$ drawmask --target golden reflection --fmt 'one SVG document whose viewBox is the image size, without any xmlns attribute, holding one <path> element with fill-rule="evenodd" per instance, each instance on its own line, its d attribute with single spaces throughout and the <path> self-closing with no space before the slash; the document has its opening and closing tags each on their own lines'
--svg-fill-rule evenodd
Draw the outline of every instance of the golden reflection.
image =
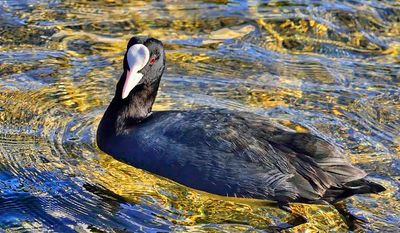
<svg viewBox="0 0 400 233">
<path fill-rule="evenodd" d="M 257 107 L 272 108 L 278 106 L 288 106 L 296 99 L 301 98 L 302 94 L 300 90 L 280 89 L 274 89 L 270 88 L 272 89 L 259 90 L 255 89 L 249 91 L 248 99 L 247 103 L 251 106 Z"/>
<path fill-rule="evenodd" d="M 233 39 L 242 37 L 247 34 L 248 34 L 256 29 L 253 27 L 255 26 L 249 25 L 246 26 L 234 28 L 223 28 L 216 31 L 214 31 L 210 32 L 209 38 L 213 40 L 218 40 Z"/>
<path fill-rule="evenodd" d="M 343 3 L 352 11 L 343 10 L 335 4 L 327 6 L 322 3 L 310 6 L 285 1 L 253 2 L 232 2 L 224 0 L 186 1 L 134 1 L 116 0 L 94 1 L 81 0 L 77 1 L 62 1 L 56 6 L 45 3 L 31 3 L 28 10 L 18 1 L 0 8 L 4 25 L 0 30 L 0 165 L 7 165 L 17 175 L 30 166 L 43 171 L 64 170 L 69 175 L 91 180 L 132 202 L 159 206 L 161 210 L 174 214 L 167 219 L 190 230 L 208 232 L 206 223 L 235 223 L 220 225 L 227 231 L 243 232 L 253 226 L 261 229 L 290 220 L 290 215 L 261 201 L 227 198 L 196 191 L 116 161 L 111 157 L 99 152 L 99 161 L 90 158 L 98 153 L 84 150 L 84 145 L 94 143 L 94 132 L 81 139 L 77 133 L 65 132 L 68 125 L 72 131 L 90 128 L 93 132 L 102 112 L 112 97 L 116 83 L 122 72 L 121 65 L 127 41 L 134 35 L 152 36 L 164 41 L 167 50 L 168 76 L 176 78 L 185 75 L 184 81 L 191 81 L 190 86 L 176 80 L 164 79 L 154 110 L 191 108 L 199 101 L 197 96 L 203 94 L 213 100 L 223 99 L 235 103 L 231 105 L 218 102 L 224 108 L 230 108 L 238 102 L 245 107 L 272 109 L 282 107 L 306 110 L 311 115 L 316 112 L 321 123 L 291 121 L 284 116 L 276 122 L 298 132 L 310 132 L 309 125 L 322 132 L 329 132 L 333 140 L 339 138 L 351 153 L 350 160 L 371 172 L 386 187 L 387 191 L 377 195 L 367 195 L 352 198 L 346 202 L 353 206 L 352 212 L 371 220 L 365 228 L 391 225 L 400 211 L 397 198 L 399 177 L 397 161 L 400 155 L 398 86 L 398 72 L 395 65 L 399 64 L 400 45 L 396 38 L 400 37 L 400 27 L 397 10 L 386 1 L 378 1 L 382 8 L 376 8 L 368 3 Z M 287 232 L 303 232 L 348 231 L 344 219 L 333 206 L 293 204 L 293 209 L 310 221 Z M 43 224 L 34 221 L 21 223 L 28 229 L 41 228 Z M 77 141 L 73 152 L 66 149 L 74 143 L 62 136 L 69 133 Z M 67 163 L 71 158 L 78 159 L 77 165 Z M 273 54 L 276 58 L 268 60 L 263 57 Z M 336 72 L 343 73 L 343 80 L 339 80 Z M 49 161 L 43 163 L 42 156 Z M 331 68 L 326 64 L 335 63 Z M 240 58 L 231 55 L 241 54 Z M 342 64 L 350 66 L 345 69 Z"/>
<path fill-rule="evenodd" d="M 284 53 L 291 52 L 297 53 L 298 52 L 314 52 L 314 47 L 320 44 L 330 44 L 338 47 L 344 49 L 366 52 L 375 52 L 379 50 L 383 52 L 383 48 L 367 40 L 363 34 L 359 32 L 355 32 L 350 35 L 350 40 L 339 35 L 337 37 L 341 38 L 341 40 L 330 40 L 329 29 L 325 24 L 318 23 L 314 20 L 308 20 L 302 19 L 297 21 L 293 21 L 288 19 L 283 22 L 268 22 L 261 18 L 259 18 L 256 22 L 272 36 L 273 40 L 264 45 L 269 49 Z"/>
</svg>

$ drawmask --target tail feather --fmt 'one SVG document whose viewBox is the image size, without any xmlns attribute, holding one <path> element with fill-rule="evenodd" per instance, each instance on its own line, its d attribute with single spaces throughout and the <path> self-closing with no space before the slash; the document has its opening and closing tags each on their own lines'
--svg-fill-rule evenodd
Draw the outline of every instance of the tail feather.
<svg viewBox="0 0 400 233">
<path fill-rule="evenodd" d="M 357 181 L 364 178 L 367 174 L 362 170 L 350 164 L 344 164 L 342 160 L 342 164 L 328 165 L 324 163 L 318 163 L 319 167 L 320 166 L 327 172 L 331 175 L 335 177 L 340 183 L 347 183 L 355 181 Z"/>
<path fill-rule="evenodd" d="M 360 179 L 358 180 L 352 181 L 344 184 L 342 187 L 338 188 L 332 188 L 327 190 L 324 195 L 322 199 L 323 199 L 329 202 L 336 202 L 344 199 L 350 196 L 357 194 L 377 193 L 387 190 L 381 185 L 365 179 Z"/>
<path fill-rule="evenodd" d="M 347 188 L 354 191 L 354 194 L 373 193 L 377 193 L 387 190 L 381 185 L 365 179 L 359 179 L 361 180 L 357 180 L 346 183 L 345 186 Z"/>
</svg>

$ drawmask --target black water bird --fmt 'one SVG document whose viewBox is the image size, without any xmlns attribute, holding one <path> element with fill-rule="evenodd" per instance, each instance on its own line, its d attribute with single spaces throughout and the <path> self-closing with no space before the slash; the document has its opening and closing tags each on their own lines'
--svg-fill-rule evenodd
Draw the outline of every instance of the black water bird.
<svg viewBox="0 0 400 233">
<path fill-rule="evenodd" d="M 133 166 L 167 178 L 189 187 L 218 195 L 273 200 L 285 209 L 289 202 L 317 203 L 322 202 L 335 202 L 354 194 L 375 193 L 385 190 L 382 186 L 365 179 L 366 173 L 350 164 L 344 152 L 336 146 L 317 136 L 307 133 L 299 133 L 286 130 L 270 123 L 263 117 L 254 114 L 221 109 L 203 109 L 183 111 L 164 111 L 152 112 L 152 108 L 165 67 L 165 54 L 162 42 L 153 38 L 133 37 L 128 44 L 123 63 L 124 71 L 117 85 L 115 94 L 99 125 L 97 133 L 97 143 L 100 149 L 117 159 Z"/>
</svg>

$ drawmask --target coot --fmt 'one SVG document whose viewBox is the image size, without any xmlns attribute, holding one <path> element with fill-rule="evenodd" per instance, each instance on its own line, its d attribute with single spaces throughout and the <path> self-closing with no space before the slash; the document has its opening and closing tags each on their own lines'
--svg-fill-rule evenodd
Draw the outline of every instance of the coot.
<svg viewBox="0 0 400 233">
<path fill-rule="evenodd" d="M 375 193 L 385 190 L 382 186 L 365 179 L 366 173 L 350 164 L 342 150 L 321 138 L 308 133 L 299 133 L 286 130 L 270 123 L 265 118 L 254 114 L 223 109 L 202 109 L 183 111 L 164 111 L 152 112 L 152 106 L 156 97 L 162 74 L 165 68 L 165 52 L 162 44 L 158 39 L 143 37 L 133 37 L 128 44 L 123 63 L 123 73 L 117 85 L 115 94 L 99 125 L 97 133 L 97 142 L 100 149 L 117 159 L 133 166 L 167 178 L 189 187 L 218 195 L 273 200 L 283 207 L 289 202 L 315 203 L 320 201 L 335 202 L 354 194 Z"/>
</svg>

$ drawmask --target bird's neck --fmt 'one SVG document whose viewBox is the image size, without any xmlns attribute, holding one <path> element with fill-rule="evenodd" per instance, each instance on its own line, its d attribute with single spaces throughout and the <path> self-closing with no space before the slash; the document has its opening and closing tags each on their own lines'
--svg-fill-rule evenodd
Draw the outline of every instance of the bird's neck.
<svg viewBox="0 0 400 233">
<path fill-rule="evenodd" d="M 109 131 L 110 129 L 114 134 L 118 135 L 126 133 L 133 126 L 138 124 L 147 117 L 150 113 L 158 91 L 159 81 L 148 85 L 143 84 L 136 87 L 132 90 L 130 94 L 126 99 L 122 99 L 118 89 L 111 103 L 107 109 L 103 117 L 101 124 L 102 127 L 107 127 Z"/>
</svg>

